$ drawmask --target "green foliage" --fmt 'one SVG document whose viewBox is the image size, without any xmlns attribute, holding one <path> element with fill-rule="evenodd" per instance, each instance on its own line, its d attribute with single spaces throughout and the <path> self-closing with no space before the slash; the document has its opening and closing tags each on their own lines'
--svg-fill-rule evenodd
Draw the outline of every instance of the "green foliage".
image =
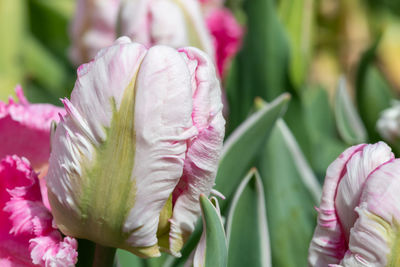
<svg viewBox="0 0 400 267">
<path fill-rule="evenodd" d="M 275 122 L 282 114 L 285 109 L 290 96 L 286 94 L 278 98 L 270 104 L 266 105 L 257 112 L 244 121 L 226 141 L 224 145 L 216 179 L 216 188 L 229 199 L 245 174 L 250 166 L 249 166 L 260 151 L 260 149 L 268 136 Z M 226 201 L 221 204 L 222 210 L 225 205 Z"/>
<path fill-rule="evenodd" d="M 367 138 L 367 132 L 351 99 L 346 85 L 346 80 L 343 78 L 339 80 L 338 90 L 337 88 L 335 103 L 335 112 L 338 130 L 341 136 L 348 144 L 353 145 L 366 142 Z"/>
<path fill-rule="evenodd" d="M 229 134 L 247 117 L 250 112 L 254 98 L 258 96 L 266 100 L 270 101 L 285 91 L 286 87 L 287 65 L 289 49 L 285 32 L 283 26 L 279 20 L 276 10 L 275 4 L 273 0 L 252 0 L 243 2 L 243 10 L 246 16 L 247 24 L 245 37 L 243 41 L 243 46 L 233 63 L 231 70 L 227 79 L 227 94 L 230 107 L 230 113 L 227 133 Z"/>
<path fill-rule="evenodd" d="M 271 266 L 270 247 L 267 222 L 267 217 L 265 205 L 265 199 L 263 187 L 261 179 L 256 169 L 252 169 L 241 182 L 232 200 L 227 223 L 228 253 L 228 266 L 233 267 L 249 266 L 258 267 Z"/>
<path fill-rule="evenodd" d="M 308 165 L 290 131 L 283 121 L 279 121 L 273 130 L 270 137 L 264 147 L 263 153 L 259 160 L 258 164 L 264 187 L 266 199 L 266 205 L 268 213 L 268 221 L 270 232 L 270 240 L 272 252 L 272 266 L 307 266 L 308 245 L 311 239 L 316 219 L 316 213 L 313 208 L 316 203 L 318 203 L 321 190 L 317 181 L 311 169 Z"/>
<path fill-rule="evenodd" d="M 198 244 L 200 245 L 204 245 L 204 265 L 199 265 L 195 267 L 227 267 L 227 246 L 224 229 L 219 212 L 217 210 L 211 202 L 206 196 L 202 195 L 200 197 L 200 204 L 202 213 L 203 223 L 203 230 L 204 234 L 205 244 Z"/>
</svg>

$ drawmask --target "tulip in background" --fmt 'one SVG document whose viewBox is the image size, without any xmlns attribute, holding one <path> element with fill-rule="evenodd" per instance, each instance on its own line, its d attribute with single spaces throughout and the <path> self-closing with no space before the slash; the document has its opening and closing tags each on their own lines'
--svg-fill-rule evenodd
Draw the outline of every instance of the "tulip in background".
<svg viewBox="0 0 400 267">
<path fill-rule="evenodd" d="M 71 51 L 71 59 L 77 64 L 91 60 L 100 49 L 111 45 L 116 37 L 123 35 L 130 37 L 134 41 L 149 47 L 159 44 L 171 46 L 175 48 L 187 46 L 194 46 L 204 51 L 217 62 L 219 74 L 223 75 L 229 62 L 239 49 L 242 36 L 242 29 L 228 9 L 224 8 L 222 2 L 206 3 L 202 0 L 203 9 L 197 0 L 129 0 L 125 1 L 113 0 L 97 0 L 93 1 L 79 0 L 77 5 L 75 17 L 71 29 L 72 46 Z"/>
<path fill-rule="evenodd" d="M 381 114 L 376 126 L 378 131 L 383 138 L 389 142 L 394 142 L 398 140 L 400 136 L 400 102 L 396 101 L 395 101 L 392 106 L 392 107 L 385 109 Z"/>
<path fill-rule="evenodd" d="M 329 167 L 326 174 L 320 206 L 318 210 L 318 223 L 309 250 L 309 266 L 398 266 L 399 262 L 398 248 L 400 215 L 400 160 L 395 158 L 389 147 L 383 141 L 372 145 L 363 144 L 351 147 L 342 153 Z"/>
<path fill-rule="evenodd" d="M 163 46 L 155 46 L 149 49 L 142 45 L 132 42 L 126 37 L 121 37 L 111 46 L 100 51 L 92 62 L 82 65 L 78 70 L 78 77 L 70 100 L 63 100 L 67 114 L 58 125 L 53 139 L 49 170 L 46 177 L 49 198 L 56 224 L 64 234 L 91 240 L 103 246 L 123 248 L 143 257 L 160 256 L 160 249 L 178 256 L 183 245 L 193 230 L 200 211 L 199 194 L 209 195 L 213 186 L 223 139 L 225 122 L 221 112 L 222 108 L 220 87 L 212 62 L 206 54 L 195 48 L 182 48 L 178 50 Z"/>
</svg>

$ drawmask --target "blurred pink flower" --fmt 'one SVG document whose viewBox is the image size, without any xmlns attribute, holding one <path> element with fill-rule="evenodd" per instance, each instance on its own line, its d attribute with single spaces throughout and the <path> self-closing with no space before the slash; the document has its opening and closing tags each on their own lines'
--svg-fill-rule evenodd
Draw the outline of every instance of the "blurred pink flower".
<svg viewBox="0 0 400 267">
<path fill-rule="evenodd" d="M 224 77 L 231 61 L 236 54 L 240 48 L 243 35 L 243 30 L 241 26 L 237 21 L 229 9 L 223 7 L 211 9 L 206 16 L 206 20 L 207 26 L 214 39 L 214 44 L 216 60 L 218 71 L 220 76 Z"/>
<path fill-rule="evenodd" d="M 104 245 L 126 249 L 140 256 L 153 257 L 160 255 L 160 249 L 178 255 L 184 243 L 194 229 L 196 221 L 200 213 L 199 198 L 200 193 L 209 195 L 214 184 L 224 133 L 225 122 L 222 116 L 221 91 L 213 63 L 205 53 L 195 48 L 182 48 L 177 50 L 164 46 L 155 46 L 149 49 L 142 45 L 132 42 L 126 37 L 121 37 L 110 47 L 101 50 L 93 61 L 78 68 L 78 77 L 70 100 L 64 99 L 64 105 L 68 113 L 58 125 L 53 140 L 49 171 L 46 177 L 52 209 L 56 222 L 62 232 L 72 236 L 88 239 Z"/>
<path fill-rule="evenodd" d="M 37 175 L 30 166 L 28 160 L 14 156 L 7 156 L 0 161 L 0 266 L 74 266 L 77 260 L 77 241 L 69 237 L 62 238 L 61 234 L 55 227 L 52 222 L 53 218 L 50 212 L 43 204 Z"/>
<path fill-rule="evenodd" d="M 36 172 L 47 166 L 50 153 L 50 130 L 52 121 L 58 122 L 60 115 L 65 114 L 65 109 L 48 104 L 32 104 L 28 102 L 23 93 L 21 86 L 16 86 L 16 94 L 19 100 L 16 103 L 11 97 L 8 104 L 0 101 L 0 138 L 1 142 L 0 151 L 0 158 L 3 158 L 7 155 L 16 155 L 27 158 L 31 163 Z"/>
<path fill-rule="evenodd" d="M 54 106 L 49 104 L 32 104 L 28 102 L 23 93 L 21 86 L 17 86 L 15 90 L 19 102 L 15 102 L 11 97 L 8 104 L 0 101 L 0 139 L 2 142 L 0 148 L 0 160 L 8 155 L 15 155 L 27 158 L 35 171 L 39 173 L 40 178 L 47 174 L 48 162 L 50 155 L 50 139 L 51 125 L 52 121 L 57 123 L 62 115 L 65 115 L 65 111 L 63 108 Z M 46 207 L 50 208 L 47 198 L 47 190 L 44 178 L 39 180 L 41 186 L 42 196 Z"/>
<path fill-rule="evenodd" d="M 383 141 L 373 145 L 360 145 L 351 147 L 342 153 L 328 168 L 323 189 L 323 193 L 320 206 L 318 210 L 318 223 L 309 250 L 309 266 L 391 266 L 399 261 L 396 247 L 399 241 L 400 209 L 400 159 L 395 159 L 391 150 Z"/>
</svg>

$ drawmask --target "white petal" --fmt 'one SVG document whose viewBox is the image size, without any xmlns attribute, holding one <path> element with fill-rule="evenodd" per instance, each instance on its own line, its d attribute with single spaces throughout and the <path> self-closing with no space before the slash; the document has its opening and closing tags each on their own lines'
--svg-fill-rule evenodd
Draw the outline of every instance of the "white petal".
<svg viewBox="0 0 400 267">
<path fill-rule="evenodd" d="M 135 203 L 129 214 L 124 226 L 124 231 L 128 232 L 134 229 L 138 229 L 130 235 L 128 242 L 134 246 L 149 246 L 157 244 L 156 234 L 160 212 L 181 177 L 187 148 L 187 141 L 198 133 L 191 120 L 192 106 L 190 75 L 186 63 L 176 50 L 162 46 L 155 46 L 150 49 L 143 61 L 137 79 L 137 87 L 135 121 L 136 143 L 135 165 L 133 173 L 137 189 Z"/>
</svg>

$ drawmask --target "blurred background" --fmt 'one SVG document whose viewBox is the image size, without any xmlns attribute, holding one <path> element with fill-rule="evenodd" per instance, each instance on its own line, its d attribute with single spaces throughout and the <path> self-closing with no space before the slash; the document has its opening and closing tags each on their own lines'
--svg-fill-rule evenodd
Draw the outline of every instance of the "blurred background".
<svg viewBox="0 0 400 267">
<path fill-rule="evenodd" d="M 269 103 L 284 92 L 291 93 L 291 99 L 284 119 L 293 135 L 312 170 L 322 185 L 327 166 L 348 146 L 364 142 L 375 142 L 383 138 L 376 125 L 382 111 L 392 106 L 400 91 L 400 0 L 227 0 L 224 5 L 230 9 L 244 30 L 241 48 L 232 61 L 221 81 L 226 93 L 229 108 L 227 114 L 227 137 L 255 110 L 254 100 L 260 98 Z M 70 60 L 70 25 L 76 11 L 76 2 L 72 0 L 0 0 L 0 101 L 7 101 L 17 84 L 21 84 L 28 99 L 35 103 L 44 102 L 60 105 L 59 98 L 68 97 L 74 85 L 77 67 Z M 270 227 L 275 227 L 271 234 L 273 266 L 303 266 L 289 260 L 297 257 L 285 257 L 289 255 L 297 255 L 305 259 L 315 223 L 314 203 L 298 184 L 291 184 L 291 191 L 297 193 L 288 200 L 277 183 L 272 182 L 266 191 L 268 213 L 278 212 L 273 204 L 279 200 L 293 203 L 290 215 L 298 224 L 299 229 L 287 232 L 290 226 L 279 220 L 269 219 Z M 262 170 L 275 167 L 271 163 L 260 167 L 261 174 L 281 177 L 285 168 L 286 155 L 279 145 L 270 145 L 269 151 L 281 169 L 275 173 Z M 400 151 L 398 136 L 386 138 L 398 156 Z M 281 139 L 270 139 L 278 144 Z M 298 197 L 305 203 L 297 204 Z M 286 215 L 276 217 L 283 220 Z"/>
</svg>

